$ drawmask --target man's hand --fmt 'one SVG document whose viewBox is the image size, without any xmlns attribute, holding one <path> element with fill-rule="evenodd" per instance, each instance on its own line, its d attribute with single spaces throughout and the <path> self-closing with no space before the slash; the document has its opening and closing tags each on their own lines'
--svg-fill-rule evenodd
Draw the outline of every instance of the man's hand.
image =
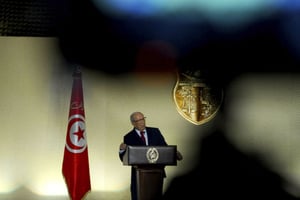
<svg viewBox="0 0 300 200">
<path fill-rule="evenodd" d="M 127 146 L 126 144 L 122 142 L 120 145 L 119 149 L 122 150 L 126 150 Z"/>
<path fill-rule="evenodd" d="M 179 161 L 183 159 L 183 158 L 182 154 L 178 151 L 176 153 L 176 157 L 178 161 L 179 159 Z"/>
</svg>

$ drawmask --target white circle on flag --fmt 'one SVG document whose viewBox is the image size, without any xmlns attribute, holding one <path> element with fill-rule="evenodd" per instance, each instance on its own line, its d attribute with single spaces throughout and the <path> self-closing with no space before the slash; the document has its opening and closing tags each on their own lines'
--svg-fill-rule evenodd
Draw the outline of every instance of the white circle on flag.
<svg viewBox="0 0 300 200">
<path fill-rule="evenodd" d="M 66 144 L 66 148 L 72 153 L 81 153 L 86 149 L 87 145 L 86 137 L 85 124 L 85 120 L 83 116 L 79 114 L 75 114 L 75 115 L 70 116 L 68 126 Z"/>
</svg>

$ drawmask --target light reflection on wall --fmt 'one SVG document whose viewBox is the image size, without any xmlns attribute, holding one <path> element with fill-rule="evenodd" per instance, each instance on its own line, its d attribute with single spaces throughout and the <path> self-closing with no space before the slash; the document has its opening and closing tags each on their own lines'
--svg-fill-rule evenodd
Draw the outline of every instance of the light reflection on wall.
<svg viewBox="0 0 300 200">
<path fill-rule="evenodd" d="M 240 77 L 235 80 L 228 91 L 228 97 L 226 105 L 227 127 L 228 137 L 244 152 L 248 154 L 257 154 L 269 168 L 275 171 L 285 178 L 287 182 L 286 189 L 299 197 L 300 177 L 300 161 L 299 157 L 300 145 L 299 147 L 300 137 L 299 133 L 300 125 L 300 112 L 298 108 L 300 107 L 300 75 L 292 73 L 271 73 L 263 75 L 252 73 Z"/>
</svg>

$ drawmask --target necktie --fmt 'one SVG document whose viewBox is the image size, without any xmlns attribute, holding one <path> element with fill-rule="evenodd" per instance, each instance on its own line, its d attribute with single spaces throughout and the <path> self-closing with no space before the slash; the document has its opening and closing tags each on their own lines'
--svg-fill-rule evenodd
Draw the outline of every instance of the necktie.
<svg viewBox="0 0 300 200">
<path fill-rule="evenodd" d="M 141 131 L 140 134 L 141 134 L 141 138 L 146 145 L 145 135 L 144 137 L 144 131 Z"/>
</svg>

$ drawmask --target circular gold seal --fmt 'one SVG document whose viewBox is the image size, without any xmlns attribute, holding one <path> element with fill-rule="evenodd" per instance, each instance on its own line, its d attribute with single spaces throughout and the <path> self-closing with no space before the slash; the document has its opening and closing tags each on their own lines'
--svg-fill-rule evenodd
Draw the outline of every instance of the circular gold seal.
<svg viewBox="0 0 300 200">
<path fill-rule="evenodd" d="M 218 111 L 223 100 L 223 89 L 219 88 L 209 85 L 205 77 L 201 77 L 201 70 L 195 71 L 188 71 L 177 73 L 177 81 L 173 90 L 173 98 L 176 105 L 177 110 L 180 114 L 180 115 L 193 124 L 200 125 L 209 121 L 215 116 Z"/>
<path fill-rule="evenodd" d="M 153 147 L 151 147 L 147 150 L 146 155 L 147 159 L 149 162 L 150 163 L 154 163 L 158 160 L 159 156 L 159 153 L 157 149 Z"/>
</svg>

